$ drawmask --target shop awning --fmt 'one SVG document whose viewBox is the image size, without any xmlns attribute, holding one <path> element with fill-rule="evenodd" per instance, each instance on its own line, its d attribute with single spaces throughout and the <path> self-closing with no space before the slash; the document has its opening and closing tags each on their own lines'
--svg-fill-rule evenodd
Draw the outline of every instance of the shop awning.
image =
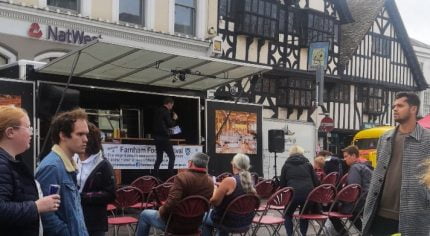
<svg viewBox="0 0 430 236">
<path fill-rule="evenodd" d="M 212 88 L 259 73 L 262 73 L 271 69 L 271 67 L 238 62 L 207 57 L 194 57 L 190 55 L 178 55 L 173 52 L 163 52 L 129 46 L 110 43 L 100 40 L 78 49 L 63 56 L 53 61 L 38 69 L 38 72 L 59 75 L 69 75 L 75 58 L 79 57 L 74 73 L 75 77 L 141 84 L 182 89 L 203 91 Z"/>
</svg>

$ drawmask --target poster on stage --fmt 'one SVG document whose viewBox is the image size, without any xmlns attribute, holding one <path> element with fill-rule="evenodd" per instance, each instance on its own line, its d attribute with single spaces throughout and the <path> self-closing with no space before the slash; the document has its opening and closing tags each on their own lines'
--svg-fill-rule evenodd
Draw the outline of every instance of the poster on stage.
<svg viewBox="0 0 430 236">
<path fill-rule="evenodd" d="M 231 161 L 234 155 L 238 153 L 243 153 L 249 156 L 252 168 L 250 171 L 262 174 L 262 116 L 263 106 L 259 104 L 244 103 L 213 100 L 206 100 L 206 143 L 206 152 L 211 158 L 209 162 L 209 172 L 213 175 L 217 175 L 227 171 L 231 171 Z"/>
<path fill-rule="evenodd" d="M 221 110 L 215 110 L 215 133 L 219 135 L 216 136 L 216 153 L 227 153 L 234 154 L 238 153 L 251 154 L 257 154 L 257 113 L 237 111 Z"/>
<path fill-rule="evenodd" d="M 154 145 L 144 145 L 122 144 L 118 144 L 106 143 L 102 145 L 105 157 L 109 160 L 112 165 L 114 169 L 153 169 L 154 164 L 156 159 L 156 150 Z M 188 160 L 194 153 L 198 152 L 202 152 L 202 146 L 194 145 L 179 145 L 173 147 L 175 155 L 175 169 L 183 169 L 188 167 Z M 164 152 L 163 161 L 160 166 L 160 169 L 167 169 L 168 163 L 168 156 Z"/>
</svg>

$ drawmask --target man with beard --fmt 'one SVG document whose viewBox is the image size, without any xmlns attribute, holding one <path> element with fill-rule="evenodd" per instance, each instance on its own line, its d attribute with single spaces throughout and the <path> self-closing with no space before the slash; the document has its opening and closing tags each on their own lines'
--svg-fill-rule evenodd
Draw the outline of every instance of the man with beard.
<svg viewBox="0 0 430 236">
<path fill-rule="evenodd" d="M 429 159 L 430 153 L 430 131 L 425 129 L 417 123 L 417 115 L 419 110 L 420 102 L 418 96 L 413 93 L 400 92 L 396 95 L 393 107 L 394 118 L 398 125 L 395 129 L 388 131 L 380 138 L 377 149 L 377 165 L 372 178 L 366 201 L 363 218 L 363 235 L 389 235 L 400 232 L 403 235 L 430 235 L 430 192 L 420 181 L 420 177 L 423 173 L 425 168 L 422 164 Z"/>
</svg>

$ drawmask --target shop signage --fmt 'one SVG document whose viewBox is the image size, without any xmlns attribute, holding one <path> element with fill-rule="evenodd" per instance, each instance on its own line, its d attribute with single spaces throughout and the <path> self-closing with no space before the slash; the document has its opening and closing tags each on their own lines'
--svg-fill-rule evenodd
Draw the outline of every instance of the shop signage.
<svg viewBox="0 0 430 236">
<path fill-rule="evenodd" d="M 29 37 L 40 39 L 45 35 L 45 39 L 64 43 L 75 44 L 85 44 L 91 41 L 96 39 L 101 38 L 101 35 L 96 36 L 88 34 L 81 30 L 67 29 L 62 29 L 55 26 L 47 25 L 47 26 L 44 32 L 42 28 L 39 23 L 32 23 L 29 28 L 27 33 Z"/>
<path fill-rule="evenodd" d="M 114 169 L 152 169 L 154 165 L 156 158 L 156 150 L 154 145 L 142 145 L 120 144 L 103 144 L 104 153 L 105 157 L 109 160 L 112 165 Z M 198 152 L 202 152 L 202 146 L 195 145 L 189 146 L 183 145 L 178 146 L 173 146 L 175 154 L 175 169 L 180 169 L 187 168 L 187 164 L 189 159 L 194 153 Z M 168 163 L 168 156 L 164 153 L 163 161 L 160 166 L 160 169 L 167 169 Z"/>
</svg>

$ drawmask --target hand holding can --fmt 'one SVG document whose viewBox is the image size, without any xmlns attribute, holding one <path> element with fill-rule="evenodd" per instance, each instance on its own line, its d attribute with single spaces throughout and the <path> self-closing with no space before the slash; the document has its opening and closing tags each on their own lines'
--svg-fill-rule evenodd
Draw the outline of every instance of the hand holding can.
<svg viewBox="0 0 430 236">
<path fill-rule="evenodd" d="M 49 190 L 49 195 L 58 194 L 60 194 L 60 185 L 55 184 L 51 184 Z"/>
</svg>

